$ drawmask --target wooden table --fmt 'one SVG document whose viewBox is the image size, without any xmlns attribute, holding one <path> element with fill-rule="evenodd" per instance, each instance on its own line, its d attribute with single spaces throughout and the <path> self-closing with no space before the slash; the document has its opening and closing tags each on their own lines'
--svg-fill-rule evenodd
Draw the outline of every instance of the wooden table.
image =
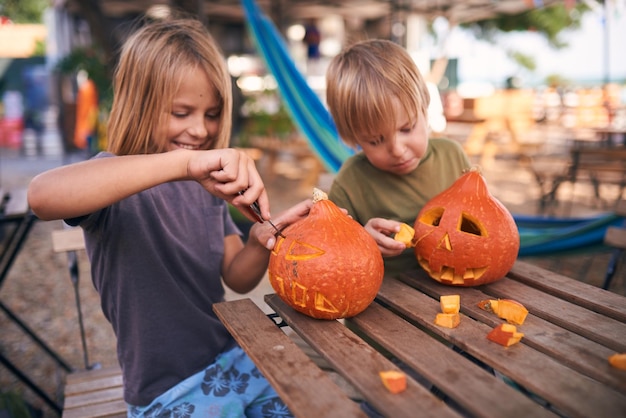
<svg viewBox="0 0 626 418">
<path fill-rule="evenodd" d="M 615 352 L 626 352 L 626 298 L 519 261 L 505 279 L 491 284 L 474 288 L 461 288 L 442 285 L 427 277 L 423 271 L 410 272 L 397 278 L 386 277 L 375 302 L 362 313 L 351 319 L 369 337 L 403 363 L 405 372 L 421 375 L 449 399 L 445 403 L 430 390 L 409 376 L 407 391 L 393 395 L 385 389 L 377 373 L 382 370 L 399 369 L 396 364 L 370 346 L 339 321 L 314 320 L 291 309 L 275 294 L 266 296 L 266 301 L 278 315 L 338 372 L 359 391 L 363 399 L 386 417 L 440 417 L 459 416 L 459 409 L 448 405 L 457 404 L 468 417 L 536 417 L 561 415 L 571 417 L 626 417 L 626 372 L 611 367 L 606 359 Z M 358 402 L 352 400 L 266 315 L 249 298 L 214 305 L 215 312 L 268 379 L 297 417 L 341 417 L 364 416 Z M 487 340 L 486 334 L 503 320 L 476 307 L 479 300 L 496 298 L 511 298 L 523 303 L 530 312 L 524 324 L 517 328 L 526 335 L 520 343 L 507 348 Z M 455 329 L 440 328 L 433 323 L 436 313 L 440 312 L 439 295 L 455 293 L 461 294 L 461 324 Z M 467 358 L 468 354 L 519 385 L 514 387 L 495 374 Z"/>
</svg>

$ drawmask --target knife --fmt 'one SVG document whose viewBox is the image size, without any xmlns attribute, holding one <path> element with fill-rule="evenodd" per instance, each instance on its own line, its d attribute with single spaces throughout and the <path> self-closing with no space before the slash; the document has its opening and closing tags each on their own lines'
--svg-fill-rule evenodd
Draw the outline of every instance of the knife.
<svg viewBox="0 0 626 418">
<path fill-rule="evenodd" d="M 263 224 L 264 220 L 261 214 L 260 207 L 257 200 L 250 205 L 249 206 L 250 212 L 256 217 L 258 222 Z M 276 233 L 276 235 L 283 237 L 281 238 L 286 238 L 282 233 L 280 229 L 279 229 L 273 224 L 271 220 L 267 220 L 268 223 L 275 229 Z M 244 193 L 245 192 L 241 191 L 237 193 L 240 195 L 243 195 Z"/>
</svg>

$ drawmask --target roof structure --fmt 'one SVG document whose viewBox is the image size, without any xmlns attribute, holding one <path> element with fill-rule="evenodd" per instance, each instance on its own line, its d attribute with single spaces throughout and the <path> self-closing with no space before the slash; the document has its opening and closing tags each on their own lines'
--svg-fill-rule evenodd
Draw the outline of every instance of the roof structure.
<svg viewBox="0 0 626 418">
<path fill-rule="evenodd" d="M 316 1 L 306 0 L 256 0 L 260 7 L 271 14 L 277 14 L 288 20 L 299 20 L 323 17 L 332 14 L 340 15 L 348 18 L 375 19 L 397 12 L 415 13 L 431 19 L 442 15 L 454 23 L 463 23 L 485 19 L 501 14 L 517 14 L 529 9 L 558 3 L 560 0 L 320 0 Z M 98 3 L 103 13 L 108 17 L 121 18 L 142 13 L 155 6 L 168 6 L 177 2 L 168 0 L 91 0 Z M 191 4 L 210 20 L 243 20 L 244 16 L 240 0 L 188 0 L 183 3 Z M 66 7 L 72 9 L 79 0 L 66 0 Z"/>
</svg>

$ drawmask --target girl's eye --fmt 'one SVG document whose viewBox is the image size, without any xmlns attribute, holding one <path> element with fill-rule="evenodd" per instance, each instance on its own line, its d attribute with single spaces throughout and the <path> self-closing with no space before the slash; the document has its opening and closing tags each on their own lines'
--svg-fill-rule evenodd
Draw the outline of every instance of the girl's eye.
<svg viewBox="0 0 626 418">
<path fill-rule="evenodd" d="M 406 134 L 411 132 L 415 129 L 416 125 L 416 123 L 414 123 L 410 126 L 406 126 L 400 129 L 400 133 L 401 132 Z"/>
<path fill-rule="evenodd" d="M 220 115 L 220 112 L 213 112 L 209 113 L 206 113 L 205 116 L 208 119 L 214 120 L 219 119 Z"/>
<path fill-rule="evenodd" d="M 173 111 L 172 114 L 174 117 L 179 118 L 183 118 L 187 116 L 189 114 L 186 112 L 179 112 Z"/>
</svg>

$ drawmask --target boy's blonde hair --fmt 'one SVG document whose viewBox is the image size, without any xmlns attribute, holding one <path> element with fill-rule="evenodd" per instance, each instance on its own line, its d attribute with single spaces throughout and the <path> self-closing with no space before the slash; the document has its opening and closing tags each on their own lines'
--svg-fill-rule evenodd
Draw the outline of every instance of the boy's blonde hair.
<svg viewBox="0 0 626 418">
<path fill-rule="evenodd" d="M 179 18 L 150 22 L 132 34 L 123 46 L 114 79 L 114 99 L 108 125 L 108 151 L 118 155 L 142 154 L 164 152 L 166 144 L 165 131 L 171 112 L 172 101 L 183 79 L 194 69 L 203 69 L 213 86 L 214 92 L 221 107 L 219 129 L 217 138 L 208 144 L 207 148 L 223 148 L 228 146 L 232 125 L 232 99 L 231 80 L 221 51 L 208 31 L 201 22 L 188 18 Z"/>
<path fill-rule="evenodd" d="M 333 58 L 326 72 L 327 86 L 326 96 L 328 106 L 342 140 L 349 146 L 357 147 L 357 138 L 380 136 L 390 138 L 398 127 L 393 102 L 397 100 L 410 118 L 417 119 L 420 111 L 426 117 L 430 98 L 425 81 L 413 60 L 404 48 L 390 41 L 384 40 L 366 40 L 354 44 Z"/>
</svg>

